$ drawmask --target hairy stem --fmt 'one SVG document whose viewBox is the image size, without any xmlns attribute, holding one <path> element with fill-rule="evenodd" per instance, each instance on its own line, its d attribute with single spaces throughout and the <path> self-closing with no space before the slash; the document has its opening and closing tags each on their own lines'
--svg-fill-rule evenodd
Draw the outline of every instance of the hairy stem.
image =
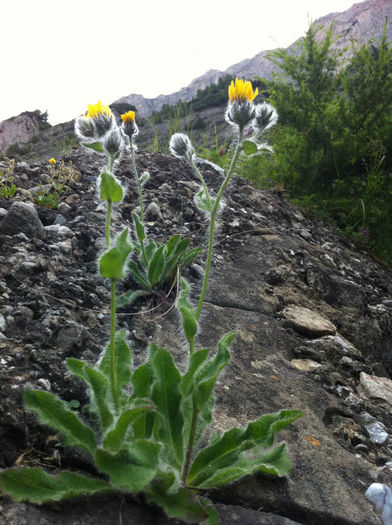
<svg viewBox="0 0 392 525">
<path fill-rule="evenodd" d="M 138 187 L 139 194 L 140 210 L 140 216 L 141 222 L 144 229 L 144 211 L 143 198 L 142 187 L 138 173 L 136 165 L 133 145 L 132 138 L 130 140 L 130 146 L 131 158 L 132 166 L 134 174 Z M 148 263 L 145 250 L 144 242 L 145 241 L 141 242 L 141 247 L 146 266 Z"/>
<path fill-rule="evenodd" d="M 186 483 L 186 479 L 187 479 L 191 462 L 195 435 L 198 415 L 200 410 L 196 406 L 195 401 L 193 401 L 193 413 L 191 426 L 188 444 L 185 461 L 183 470 L 182 475 L 182 479 L 184 486 Z"/>
<path fill-rule="evenodd" d="M 118 411 L 119 407 L 119 394 L 118 390 L 117 369 L 116 365 L 115 344 L 116 311 L 116 279 L 112 277 L 111 282 L 111 312 L 110 335 L 110 360 L 111 372 L 112 394 L 116 411 Z"/>
<path fill-rule="evenodd" d="M 109 248 L 111 244 L 110 235 L 111 214 L 112 208 L 112 201 L 110 200 L 108 200 L 107 210 L 106 221 L 106 247 Z"/>
<path fill-rule="evenodd" d="M 190 163 L 195 172 L 199 178 L 202 184 L 207 200 L 209 206 L 211 209 L 211 201 L 207 186 L 204 179 L 202 175 L 196 166 L 191 158 Z"/>
<path fill-rule="evenodd" d="M 229 182 L 241 150 L 243 138 L 243 130 L 240 130 L 237 145 L 227 174 L 219 190 L 211 213 L 209 233 L 209 239 L 207 256 L 205 270 L 203 282 L 196 314 L 196 319 L 199 320 L 208 284 L 209 277 L 212 259 L 214 239 L 216 215 L 219 210 L 220 201 L 223 193 Z"/>
</svg>

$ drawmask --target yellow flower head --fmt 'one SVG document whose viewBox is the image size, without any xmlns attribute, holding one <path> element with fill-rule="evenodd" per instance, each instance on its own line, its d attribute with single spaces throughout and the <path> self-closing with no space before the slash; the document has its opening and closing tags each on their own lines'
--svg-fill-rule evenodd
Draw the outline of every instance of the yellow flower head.
<svg viewBox="0 0 392 525">
<path fill-rule="evenodd" d="M 56 160 L 53 158 L 52 158 L 48 160 L 49 164 L 54 165 L 56 164 Z"/>
<path fill-rule="evenodd" d="M 86 112 L 85 117 L 92 119 L 96 119 L 100 117 L 102 115 L 109 117 L 111 116 L 111 111 L 109 106 L 103 106 L 100 100 L 98 103 L 94 105 L 90 105 L 89 104 L 87 114 Z"/>
<path fill-rule="evenodd" d="M 232 103 L 236 101 L 241 102 L 251 102 L 255 99 L 258 94 L 258 88 L 254 92 L 251 83 L 252 82 L 236 78 L 235 83 L 232 81 L 229 87 L 228 93 L 230 102 Z"/>
<path fill-rule="evenodd" d="M 135 120 L 135 113 L 134 111 L 130 111 L 126 113 L 121 115 L 121 118 L 124 123 L 133 123 Z"/>
</svg>

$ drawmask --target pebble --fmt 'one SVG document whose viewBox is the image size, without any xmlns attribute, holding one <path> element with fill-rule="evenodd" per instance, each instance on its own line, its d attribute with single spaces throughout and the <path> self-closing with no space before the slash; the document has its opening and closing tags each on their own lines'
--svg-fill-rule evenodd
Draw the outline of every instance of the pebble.
<svg viewBox="0 0 392 525">
<path fill-rule="evenodd" d="M 384 444 L 387 439 L 389 435 L 385 430 L 385 426 L 381 423 L 378 421 L 370 425 L 367 425 L 365 428 L 367 431 L 371 442 L 377 444 Z"/>
</svg>

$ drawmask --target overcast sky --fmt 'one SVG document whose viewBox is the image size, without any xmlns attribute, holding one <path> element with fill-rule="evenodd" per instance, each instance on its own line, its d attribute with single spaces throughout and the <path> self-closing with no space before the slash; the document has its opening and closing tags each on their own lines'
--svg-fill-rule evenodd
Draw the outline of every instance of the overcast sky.
<svg viewBox="0 0 392 525">
<path fill-rule="evenodd" d="M 107 0 L 1 0 L 1 46 L 0 121 L 28 110 L 47 110 L 51 124 L 68 121 L 85 112 L 88 105 L 99 101 L 108 104 L 123 96 L 136 93 L 149 97 L 173 93 L 210 69 L 223 70 L 244 59 L 252 57 L 261 51 L 287 46 L 305 33 L 309 22 L 329 13 L 343 11 L 355 4 L 354 0 L 223 0 Z"/>
</svg>

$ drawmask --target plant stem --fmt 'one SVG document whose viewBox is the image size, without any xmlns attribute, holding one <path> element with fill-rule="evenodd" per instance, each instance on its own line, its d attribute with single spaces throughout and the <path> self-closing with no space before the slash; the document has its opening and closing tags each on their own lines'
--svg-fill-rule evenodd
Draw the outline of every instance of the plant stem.
<svg viewBox="0 0 392 525">
<path fill-rule="evenodd" d="M 194 163 L 192 159 L 191 158 L 190 163 L 195 172 L 199 178 L 202 184 L 208 203 L 210 208 L 211 208 L 211 201 L 207 186 L 206 185 L 205 181 L 202 175 Z"/>
<path fill-rule="evenodd" d="M 211 213 L 209 235 L 209 240 L 207 257 L 203 282 L 198 305 L 195 317 L 199 320 L 208 284 L 210 270 L 211 266 L 213 250 L 215 227 L 215 222 L 217 213 L 219 210 L 219 206 L 222 195 L 230 180 L 242 146 L 243 134 L 243 130 L 240 130 L 237 145 L 226 177 L 219 190 Z"/>
<path fill-rule="evenodd" d="M 186 484 L 186 480 L 188 475 L 191 461 L 192 457 L 192 453 L 195 435 L 196 429 L 197 420 L 199 412 L 199 410 L 196 406 L 194 399 L 193 402 L 193 413 L 191 426 L 188 445 L 186 455 L 182 476 L 182 480 L 184 485 Z"/>
<path fill-rule="evenodd" d="M 110 237 L 110 229 L 111 217 L 112 205 L 112 201 L 110 200 L 108 200 L 107 212 L 106 219 L 106 247 L 109 248 L 111 244 Z"/>
<path fill-rule="evenodd" d="M 115 407 L 117 412 L 119 408 L 119 394 L 118 390 L 117 369 L 116 365 L 115 344 L 115 338 L 116 316 L 116 278 L 111 278 L 111 312 L 110 335 L 110 360 L 111 372 L 112 394 Z"/>
<path fill-rule="evenodd" d="M 134 173 L 138 185 L 139 197 L 140 206 L 141 214 L 140 212 L 141 221 L 144 226 L 144 208 L 143 203 L 142 186 L 139 178 L 137 169 L 135 159 L 133 144 L 132 140 L 131 138 L 130 143 L 131 160 Z"/>
</svg>

